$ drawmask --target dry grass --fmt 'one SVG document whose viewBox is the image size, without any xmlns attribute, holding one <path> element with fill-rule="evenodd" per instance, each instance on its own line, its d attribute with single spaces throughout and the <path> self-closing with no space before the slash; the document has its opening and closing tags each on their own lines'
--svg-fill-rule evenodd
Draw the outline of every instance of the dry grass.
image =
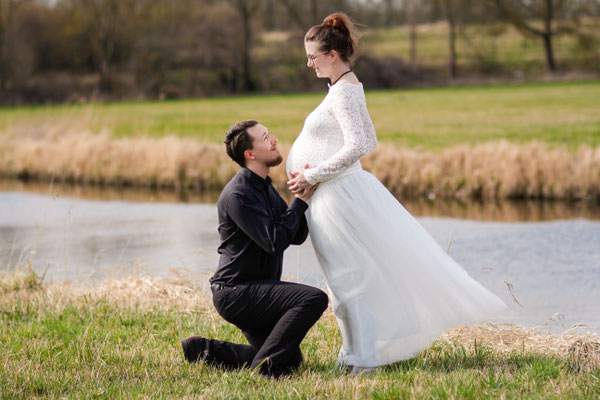
<svg viewBox="0 0 600 400">
<path fill-rule="evenodd" d="M 536 198 L 559 199 L 600 199 L 600 147 L 581 146 L 573 152 L 564 147 L 537 142 L 522 144 L 499 141 L 473 145 L 461 145 L 446 149 L 438 153 L 383 145 L 363 160 L 364 167 L 373 173 L 394 193 L 401 196 L 435 196 L 465 198 Z M 203 189 L 219 189 L 236 173 L 237 167 L 227 156 L 222 145 L 169 136 L 158 139 L 144 138 L 128 138 L 114 139 L 109 133 L 93 134 L 89 132 L 51 130 L 49 134 L 36 137 L 3 135 L 0 144 L 0 176 L 97 184 L 103 185 Z M 283 164 L 272 171 L 272 179 L 281 188 L 285 188 L 285 173 Z M 280 147 L 285 157 L 290 148 L 284 145 Z"/>
<path fill-rule="evenodd" d="M 562 358 L 569 358 L 582 370 L 589 370 L 600 367 L 600 334 L 577 332 L 578 325 L 559 334 L 552 334 L 544 333 L 536 328 L 529 328 L 506 323 L 502 324 L 483 323 L 468 327 L 458 327 L 444 334 L 440 340 L 446 342 L 455 347 L 459 347 L 474 351 L 479 346 L 489 346 L 495 351 L 506 355 L 517 352 L 527 353 L 552 354 Z"/>
<path fill-rule="evenodd" d="M 472 146 L 463 145 L 450 148 L 439 153 L 423 152 L 411 149 L 398 149 L 382 146 L 364 160 L 364 166 L 371 171 L 393 192 L 403 196 L 436 195 L 453 197 L 500 198 L 593 199 L 600 199 L 600 147 L 593 148 L 582 144 L 574 153 L 563 147 L 534 142 L 519 145 L 504 141 L 479 144 Z"/>
<path fill-rule="evenodd" d="M 222 187 L 236 171 L 234 164 L 228 159 L 222 147 L 214 144 L 200 143 L 194 140 L 170 136 L 159 139 L 141 138 L 130 138 L 114 139 L 106 132 L 95 135 L 89 132 L 76 132 L 68 131 L 60 133 L 55 131 L 38 138 L 29 137 L 6 139 L 0 145 L 0 174 L 14 178 L 18 176 L 43 180 L 54 179 L 62 181 L 121 186 L 166 187 L 185 187 L 200 189 Z"/>
</svg>

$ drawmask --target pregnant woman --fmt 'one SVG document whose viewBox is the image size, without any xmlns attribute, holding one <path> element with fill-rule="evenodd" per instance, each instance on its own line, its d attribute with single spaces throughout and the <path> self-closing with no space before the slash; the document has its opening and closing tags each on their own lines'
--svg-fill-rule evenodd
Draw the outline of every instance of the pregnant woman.
<svg viewBox="0 0 600 400">
<path fill-rule="evenodd" d="M 290 190 L 294 193 L 302 193 L 319 183 L 318 188 L 309 201 L 310 207 L 307 213 L 310 234 L 318 260 L 325 276 L 334 312 L 342 334 L 343 344 L 339 354 L 339 364 L 352 367 L 353 374 L 367 372 L 375 367 L 411 358 L 427 347 L 443 332 L 457 325 L 472 323 L 494 315 L 505 308 L 504 302 L 468 275 L 438 244 L 374 176 L 361 168 L 360 158 L 374 150 L 377 144 L 376 134 L 367 108 L 363 88 L 351 68 L 357 43 L 354 26 L 344 13 L 334 13 L 306 33 L 304 41 L 309 66 L 315 70 L 317 77 L 331 79 L 329 91 L 321 103 L 306 119 L 303 129 L 291 148 L 287 163 Z"/>
</svg>

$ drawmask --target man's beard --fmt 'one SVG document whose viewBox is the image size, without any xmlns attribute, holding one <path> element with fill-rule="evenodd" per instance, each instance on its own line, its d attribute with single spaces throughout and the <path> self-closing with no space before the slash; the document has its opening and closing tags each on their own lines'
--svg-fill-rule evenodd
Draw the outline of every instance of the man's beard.
<svg viewBox="0 0 600 400">
<path fill-rule="evenodd" d="M 268 164 L 265 164 L 269 167 L 273 167 L 277 166 L 282 163 L 283 157 L 279 154 L 276 158 L 266 163 Z"/>
</svg>

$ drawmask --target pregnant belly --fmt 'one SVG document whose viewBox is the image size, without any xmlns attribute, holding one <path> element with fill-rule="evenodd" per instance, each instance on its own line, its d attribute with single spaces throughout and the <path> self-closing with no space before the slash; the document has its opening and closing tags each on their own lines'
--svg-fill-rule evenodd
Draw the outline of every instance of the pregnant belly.
<svg viewBox="0 0 600 400">
<path fill-rule="evenodd" d="M 307 164 L 311 166 L 315 166 L 316 164 L 314 156 L 314 152 L 310 152 L 307 147 L 298 146 L 296 141 L 290 150 L 286 164 L 286 170 L 288 173 L 293 170 L 299 169 L 303 167 Z"/>
</svg>

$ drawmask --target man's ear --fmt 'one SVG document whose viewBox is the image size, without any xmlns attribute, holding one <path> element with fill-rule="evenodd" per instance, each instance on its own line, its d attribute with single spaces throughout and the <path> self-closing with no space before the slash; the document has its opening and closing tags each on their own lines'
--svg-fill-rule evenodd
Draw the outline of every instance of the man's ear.
<svg viewBox="0 0 600 400">
<path fill-rule="evenodd" d="M 245 150 L 244 153 L 245 158 L 249 159 L 254 160 L 255 158 L 252 154 L 251 150 Z"/>
</svg>

